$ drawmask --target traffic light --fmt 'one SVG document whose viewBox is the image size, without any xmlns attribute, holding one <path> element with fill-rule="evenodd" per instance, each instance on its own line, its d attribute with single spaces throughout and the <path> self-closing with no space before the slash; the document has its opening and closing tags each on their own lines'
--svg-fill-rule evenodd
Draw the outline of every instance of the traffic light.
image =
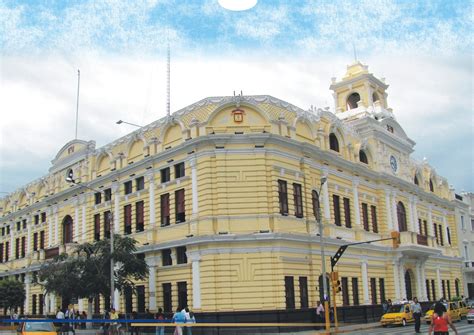
<svg viewBox="0 0 474 335">
<path fill-rule="evenodd" d="M 395 249 L 398 248 L 400 244 L 400 232 L 396 231 L 392 231 L 394 232 L 391 232 L 391 236 L 394 250 Z"/>
<path fill-rule="evenodd" d="M 341 283 L 338 277 L 338 272 L 332 272 L 331 275 L 331 279 L 334 292 L 337 293 L 341 292 Z"/>
</svg>

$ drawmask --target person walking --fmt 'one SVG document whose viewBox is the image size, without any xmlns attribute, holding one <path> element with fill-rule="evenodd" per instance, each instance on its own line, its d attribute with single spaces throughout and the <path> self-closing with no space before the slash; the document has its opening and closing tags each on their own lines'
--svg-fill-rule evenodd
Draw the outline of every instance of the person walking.
<svg viewBox="0 0 474 335">
<path fill-rule="evenodd" d="M 66 319 L 65 318 L 64 312 L 58 306 L 57 310 L 56 319 L 61 320 L 58 324 L 59 328 L 59 332 L 61 335 L 64 334 L 65 328 L 65 324 L 62 320 Z"/>
<path fill-rule="evenodd" d="M 440 302 L 435 303 L 434 312 L 431 321 L 428 334 L 441 335 L 449 335 L 449 330 L 448 325 L 451 327 L 456 335 L 458 334 L 456 327 L 453 324 L 449 315 L 445 310 L 444 305 Z"/>
<path fill-rule="evenodd" d="M 196 322 L 195 320 L 194 313 L 190 311 L 188 307 L 187 307 L 184 309 L 185 313 L 185 320 L 186 324 L 191 324 Z M 192 327 L 186 326 L 185 325 L 186 335 L 192 335 Z"/>
<path fill-rule="evenodd" d="M 325 316 L 324 315 L 325 311 L 324 307 L 320 301 L 317 301 L 316 315 L 317 317 L 317 323 L 324 323 Z"/>
<path fill-rule="evenodd" d="M 104 322 L 103 325 L 103 335 L 108 335 L 110 326 L 110 323 L 106 322 Z M 103 319 L 106 320 L 110 319 L 110 314 L 108 310 L 106 308 L 104 311 L 104 315 Z"/>
<path fill-rule="evenodd" d="M 173 316 L 172 321 L 173 322 L 177 324 L 174 333 L 174 335 L 183 335 L 182 328 L 183 327 L 178 324 L 184 324 L 186 320 L 185 318 L 185 314 L 182 312 L 180 308 L 177 308 L 177 309 Z"/>
<path fill-rule="evenodd" d="M 118 333 L 118 322 L 115 320 L 118 320 L 118 314 L 114 308 L 112 308 L 110 314 L 110 321 L 111 319 L 110 327 L 110 331 L 112 335 L 117 335 Z"/>
<path fill-rule="evenodd" d="M 416 296 L 413 300 L 413 304 L 411 306 L 413 315 L 415 322 L 415 331 L 416 333 L 420 333 L 420 327 L 421 321 L 422 309 L 420 304 L 418 301 L 417 297 Z"/>
<path fill-rule="evenodd" d="M 158 311 L 155 316 L 155 318 L 159 323 L 164 322 L 165 318 L 163 313 L 163 309 L 160 307 L 158 310 Z M 157 326 L 156 328 L 155 335 L 164 335 L 165 326 Z"/>
</svg>

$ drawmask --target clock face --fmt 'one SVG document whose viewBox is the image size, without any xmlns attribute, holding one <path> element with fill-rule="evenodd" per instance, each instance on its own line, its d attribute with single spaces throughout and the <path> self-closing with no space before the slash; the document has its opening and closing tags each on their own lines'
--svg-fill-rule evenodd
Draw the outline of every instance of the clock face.
<svg viewBox="0 0 474 335">
<path fill-rule="evenodd" d="M 395 172 L 396 172 L 398 167 L 397 165 L 397 161 L 395 157 L 393 156 L 394 155 L 390 156 L 390 165 L 394 173 Z"/>
</svg>

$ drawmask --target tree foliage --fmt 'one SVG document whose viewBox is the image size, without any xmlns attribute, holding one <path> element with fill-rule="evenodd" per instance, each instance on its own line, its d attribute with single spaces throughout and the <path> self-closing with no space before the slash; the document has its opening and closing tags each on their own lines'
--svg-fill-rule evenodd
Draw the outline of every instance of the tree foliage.
<svg viewBox="0 0 474 335">
<path fill-rule="evenodd" d="M 0 307 L 4 309 L 8 309 L 12 310 L 19 307 L 23 306 L 26 297 L 24 285 L 23 283 L 16 280 L 9 279 L 0 281 Z"/>
<path fill-rule="evenodd" d="M 58 256 L 52 261 L 44 264 L 39 272 L 40 283 L 44 286 L 47 292 L 54 292 L 69 301 L 72 297 L 92 299 L 99 295 L 110 296 L 110 261 L 112 256 L 115 264 L 114 270 L 115 288 L 121 291 L 128 288 L 135 290 L 134 281 L 147 279 L 148 273 L 148 267 L 145 261 L 135 254 L 137 241 L 129 237 L 122 237 L 114 234 L 114 253 L 110 254 L 110 240 L 106 239 L 90 243 L 85 243 L 77 246 L 74 253 L 68 255 L 64 254 Z"/>
</svg>

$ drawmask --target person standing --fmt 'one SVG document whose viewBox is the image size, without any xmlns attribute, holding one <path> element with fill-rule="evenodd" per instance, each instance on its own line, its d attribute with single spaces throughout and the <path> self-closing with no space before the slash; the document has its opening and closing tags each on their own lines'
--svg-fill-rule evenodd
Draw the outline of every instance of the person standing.
<svg viewBox="0 0 474 335">
<path fill-rule="evenodd" d="M 164 322 L 165 318 L 163 313 L 163 309 L 160 307 L 157 312 L 155 318 L 159 323 Z M 165 326 L 159 326 L 157 328 L 156 326 L 156 331 L 155 335 L 164 335 Z"/>
<path fill-rule="evenodd" d="M 421 321 L 422 309 L 420 303 L 419 303 L 417 298 L 415 297 L 413 301 L 413 303 L 411 307 L 412 309 L 413 315 L 415 322 L 415 331 L 416 333 L 420 333 L 420 327 Z"/>
<path fill-rule="evenodd" d="M 117 321 L 119 317 L 118 318 L 118 314 L 114 308 L 111 308 L 110 317 L 111 322 L 110 325 L 110 331 L 112 335 L 117 335 L 118 333 L 118 323 Z"/>
<path fill-rule="evenodd" d="M 104 322 L 103 325 L 103 335 L 108 335 L 110 326 L 110 323 L 106 322 Z M 108 310 L 106 308 L 104 311 L 104 315 L 103 319 L 106 320 L 110 319 L 110 314 Z"/>
<path fill-rule="evenodd" d="M 325 311 L 324 307 L 320 301 L 317 301 L 316 315 L 317 317 L 317 323 L 324 323 L 325 316 L 324 315 Z"/>
<path fill-rule="evenodd" d="M 185 318 L 185 314 L 182 312 L 180 308 L 177 308 L 177 309 L 174 315 L 173 316 L 172 321 L 177 324 L 174 333 L 174 335 L 183 335 L 182 328 L 183 327 L 178 324 L 184 324 L 186 320 Z"/>
<path fill-rule="evenodd" d="M 434 335 L 449 335 L 449 330 L 448 325 L 451 327 L 456 335 L 458 334 L 457 330 L 451 320 L 449 314 L 445 310 L 444 305 L 440 302 L 435 303 L 434 312 L 431 321 L 428 334 L 432 335 L 434 330 Z"/>
<path fill-rule="evenodd" d="M 387 300 L 384 300 L 382 304 L 383 314 L 386 314 L 389 308 L 389 304 L 388 304 Z"/>
</svg>

